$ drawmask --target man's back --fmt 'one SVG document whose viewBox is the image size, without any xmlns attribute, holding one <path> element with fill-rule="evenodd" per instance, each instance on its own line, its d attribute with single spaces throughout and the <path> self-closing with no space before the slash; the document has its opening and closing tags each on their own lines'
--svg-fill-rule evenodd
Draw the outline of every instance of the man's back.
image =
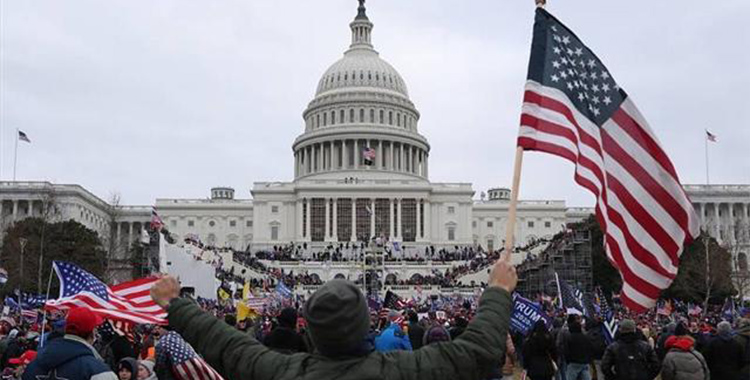
<svg viewBox="0 0 750 380">
<path fill-rule="evenodd" d="M 646 342 L 639 340 L 635 332 L 622 335 L 618 340 L 607 347 L 603 357 L 601 367 L 607 379 L 620 380 L 651 380 L 655 378 L 659 372 L 660 367 L 658 358 L 655 352 Z"/>
<path fill-rule="evenodd" d="M 37 358 L 29 364 L 23 375 L 22 380 L 37 380 L 39 376 L 46 376 L 54 374 L 55 377 L 73 380 L 113 380 L 118 379 L 97 355 L 93 347 L 81 338 L 67 334 L 64 338 L 60 338 L 49 341 L 46 347 L 39 351 Z"/>
<path fill-rule="evenodd" d="M 381 352 L 386 352 L 394 350 L 412 350 L 412 347 L 409 338 L 400 327 L 397 323 L 391 323 L 379 336 L 375 338 L 375 348 Z"/>
</svg>

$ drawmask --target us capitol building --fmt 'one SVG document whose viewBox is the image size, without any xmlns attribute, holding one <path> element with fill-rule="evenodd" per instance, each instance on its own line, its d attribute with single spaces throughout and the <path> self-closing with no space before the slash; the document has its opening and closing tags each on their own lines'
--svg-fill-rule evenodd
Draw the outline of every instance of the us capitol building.
<svg viewBox="0 0 750 380">
<path fill-rule="evenodd" d="M 367 17 L 364 5 L 360 4 L 357 15 L 350 24 L 351 42 L 343 57 L 331 65 L 320 78 L 314 97 L 303 112 L 304 130 L 291 145 L 294 158 L 294 179 L 288 182 L 254 182 L 249 200 L 236 198 L 234 189 L 223 187 L 212 188 L 208 199 L 156 199 L 155 205 L 141 206 L 112 205 L 78 185 L 55 184 L 44 182 L 0 182 L 1 220 L 4 228 L 17 219 L 42 214 L 46 199 L 53 195 L 62 219 L 74 219 L 106 236 L 122 241 L 136 240 L 151 218 L 151 211 L 154 206 L 171 232 L 178 240 L 192 235 L 209 245 L 252 251 L 293 242 L 315 247 L 379 237 L 395 243 L 403 249 L 422 249 L 429 244 L 438 247 L 478 245 L 490 250 L 502 247 L 507 218 L 510 190 L 503 188 L 490 189 L 477 200 L 471 183 L 437 183 L 429 181 L 431 148 L 427 137 L 419 133 L 420 112 L 410 98 L 405 80 L 391 65 L 380 57 L 372 42 L 373 23 Z M 701 217 L 704 228 L 723 243 L 748 245 L 750 185 L 686 185 L 685 189 Z M 593 212 L 593 208 L 568 208 L 563 200 L 526 200 L 519 203 L 515 241 L 520 246 L 535 238 L 548 237 L 561 230 L 566 223 L 583 219 Z"/>
</svg>

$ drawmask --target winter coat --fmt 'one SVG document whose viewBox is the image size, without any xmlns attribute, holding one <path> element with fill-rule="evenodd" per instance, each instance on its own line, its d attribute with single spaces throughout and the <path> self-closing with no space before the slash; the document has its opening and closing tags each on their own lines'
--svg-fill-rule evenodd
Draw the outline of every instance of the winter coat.
<svg viewBox="0 0 750 380">
<path fill-rule="evenodd" d="M 522 350 L 523 364 L 524 368 L 527 372 L 528 376 L 533 379 L 538 378 L 550 378 L 555 375 L 556 370 L 553 364 L 557 359 L 557 352 L 555 343 L 549 334 L 541 335 L 531 334 L 525 343 Z"/>
<path fill-rule="evenodd" d="M 280 380 L 291 379 L 339 380 L 362 379 L 453 379 L 464 380 L 484 378 L 492 366 L 497 366 L 504 353 L 512 306 L 510 293 L 495 287 L 489 287 L 481 296 L 477 313 L 462 335 L 454 341 L 437 343 L 425 346 L 416 351 L 367 352 L 361 355 L 334 359 L 316 354 L 299 353 L 291 355 L 277 353 L 260 344 L 250 336 L 235 329 L 205 312 L 189 300 L 179 299 L 172 301 L 168 309 L 168 319 L 170 327 L 183 336 L 209 364 L 226 379 Z"/>
<path fill-rule="evenodd" d="M 709 369 L 705 360 L 701 353 L 694 349 L 695 340 L 689 336 L 672 336 L 666 340 L 665 347 L 668 351 L 662 365 L 661 380 L 710 380 L 710 374 Z"/>
<path fill-rule="evenodd" d="M 731 380 L 741 380 L 741 369 L 743 365 L 744 350 L 742 345 L 730 335 L 717 335 L 708 342 L 704 350 L 704 356 L 711 374 L 714 379 Z"/>
<path fill-rule="evenodd" d="M 601 364 L 601 369 L 607 380 L 652 380 L 659 374 L 660 368 L 660 362 L 654 349 L 646 342 L 640 339 L 638 333 L 624 333 L 617 336 L 617 340 L 607 347 L 603 356 Z"/>
<path fill-rule="evenodd" d="M 278 326 L 269 333 L 263 340 L 263 344 L 270 348 L 274 349 L 279 352 L 288 353 L 307 352 L 307 347 L 301 335 L 289 328 L 284 326 Z"/>
<path fill-rule="evenodd" d="M 750 379 L 750 326 L 738 329 L 738 331 L 734 338 L 740 344 L 743 349 L 743 356 L 741 370 L 742 380 Z"/>
<path fill-rule="evenodd" d="M 593 360 L 594 348 L 587 336 L 583 334 L 579 328 L 577 331 L 570 331 L 567 337 L 563 342 L 562 353 L 567 363 L 588 364 Z"/>
<path fill-rule="evenodd" d="M 603 324 L 600 322 L 596 322 L 592 321 L 591 324 L 587 323 L 587 328 L 586 335 L 591 343 L 593 351 L 593 360 L 600 360 L 602 359 L 607 346 L 606 341 L 603 330 Z"/>
<path fill-rule="evenodd" d="M 425 333 L 425 329 L 417 322 L 409 322 L 408 333 L 411 345 L 413 350 L 416 350 L 422 347 L 423 339 Z"/>
<path fill-rule="evenodd" d="M 46 347 L 39 351 L 37 358 L 29 364 L 22 377 L 23 380 L 36 380 L 52 374 L 57 378 L 63 378 L 71 380 L 117 380 L 117 377 L 101 359 L 93 347 L 86 340 L 74 335 L 66 335 L 61 339 L 55 339 L 48 342 Z"/>
<path fill-rule="evenodd" d="M 386 329 L 382 331 L 380 335 L 375 338 L 375 347 L 377 351 L 384 352 L 395 350 L 406 350 L 411 351 L 412 347 L 409 338 L 397 323 L 391 323 Z"/>
</svg>

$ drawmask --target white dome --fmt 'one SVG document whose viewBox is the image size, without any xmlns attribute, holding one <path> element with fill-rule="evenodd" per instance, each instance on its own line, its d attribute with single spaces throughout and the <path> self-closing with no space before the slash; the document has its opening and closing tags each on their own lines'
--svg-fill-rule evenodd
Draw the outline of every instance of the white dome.
<svg viewBox="0 0 750 380">
<path fill-rule="evenodd" d="M 357 48 L 348 50 L 343 57 L 328 68 L 320 80 L 316 92 L 316 96 L 326 91 L 350 87 L 371 87 L 394 91 L 408 97 L 407 87 L 402 77 L 389 63 L 379 57 L 378 53 L 370 48 Z"/>
</svg>

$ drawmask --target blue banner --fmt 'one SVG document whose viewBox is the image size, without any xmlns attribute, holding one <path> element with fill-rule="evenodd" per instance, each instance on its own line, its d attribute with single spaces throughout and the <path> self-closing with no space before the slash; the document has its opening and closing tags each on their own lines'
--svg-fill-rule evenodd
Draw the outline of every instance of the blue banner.
<svg viewBox="0 0 750 380">
<path fill-rule="evenodd" d="M 536 322 L 540 319 L 544 320 L 548 327 L 551 323 L 550 319 L 543 311 L 538 304 L 530 300 L 516 294 L 514 294 L 513 297 L 514 303 L 513 312 L 511 316 L 511 329 L 526 335 Z"/>
</svg>

